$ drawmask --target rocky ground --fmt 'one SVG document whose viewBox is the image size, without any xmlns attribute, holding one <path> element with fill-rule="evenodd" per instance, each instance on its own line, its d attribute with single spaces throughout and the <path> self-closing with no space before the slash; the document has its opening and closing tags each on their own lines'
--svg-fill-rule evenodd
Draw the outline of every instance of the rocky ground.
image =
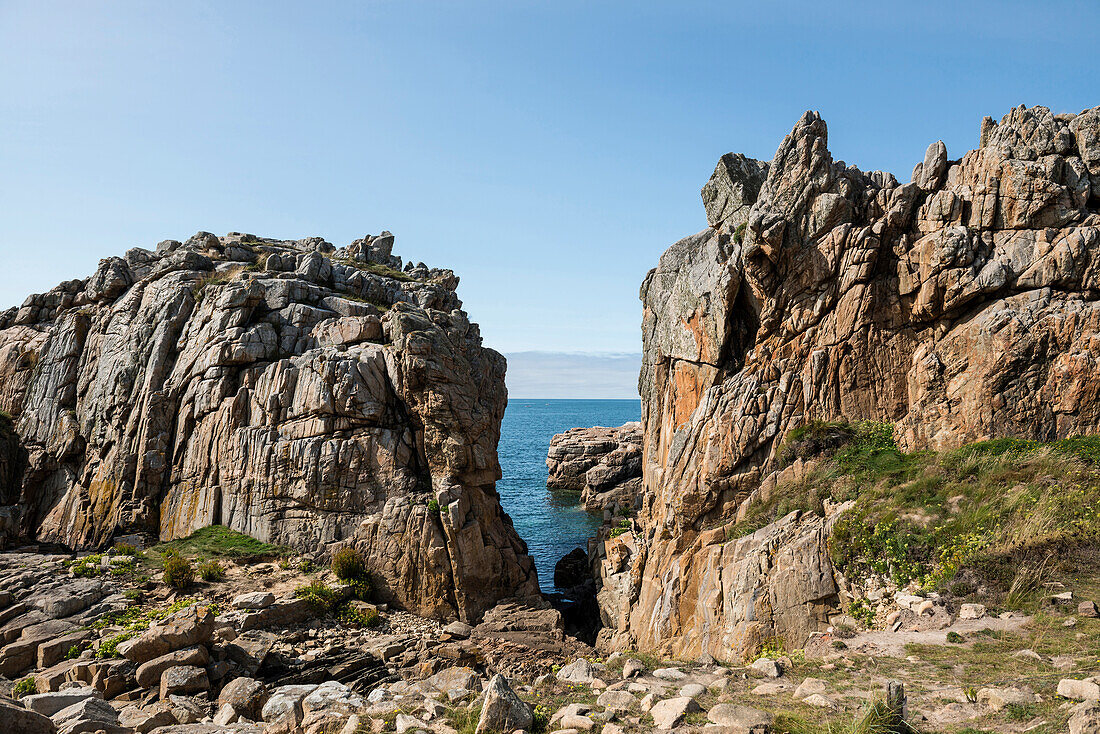
<svg viewBox="0 0 1100 734">
<path fill-rule="evenodd" d="M 1095 603 L 1100 584 L 1084 581 L 1076 588 L 1050 587 L 1030 615 L 898 591 L 880 600 L 883 629 L 865 629 L 855 620 L 814 636 L 803 649 L 787 650 L 777 641 L 753 661 L 673 660 L 625 651 L 601 658 L 594 649 L 564 635 L 559 613 L 536 602 L 499 604 L 476 627 L 460 622 L 445 625 L 351 597 L 355 592 L 326 569 L 313 569 L 309 557 L 220 559 L 223 577 L 174 590 L 163 582 L 161 546 L 137 555 L 54 556 L 33 548 L 0 555 L 0 695 L 0 729 L 6 733 L 151 732 L 166 734 L 406 731 L 451 732 L 639 732 L 657 730 L 728 732 L 834 732 L 890 714 L 880 704 L 891 680 L 904 684 L 907 720 L 917 731 L 1094 732 L 1100 724 L 1100 624 Z M 301 588 L 331 588 L 338 605 L 323 612 Z"/>
</svg>

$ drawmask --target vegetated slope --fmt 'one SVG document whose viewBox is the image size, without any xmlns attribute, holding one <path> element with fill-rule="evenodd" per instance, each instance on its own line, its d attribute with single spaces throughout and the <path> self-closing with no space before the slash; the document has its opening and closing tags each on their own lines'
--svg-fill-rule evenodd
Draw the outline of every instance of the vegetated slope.
<svg viewBox="0 0 1100 734">
<path fill-rule="evenodd" d="M 458 280 L 451 271 L 407 264 L 391 254 L 393 235 L 367 237 L 339 250 L 319 237 L 292 241 L 200 232 L 185 242 L 162 241 L 155 252 L 138 248 L 102 261 L 92 278 L 67 282 L 0 315 L 0 408 L 13 415 L 26 468 L 0 488 L 0 537 L 23 536 L 80 547 L 103 546 L 118 532 L 147 531 L 169 541 L 218 523 L 271 543 L 312 550 L 350 543 L 362 548 L 385 596 L 423 614 L 475 618 L 501 598 L 537 592 L 533 563 L 500 506 L 493 482 L 501 476 L 496 449 L 506 398 L 503 356 L 483 347 L 477 325 L 470 322 L 455 292 Z"/>
<path fill-rule="evenodd" d="M 1044 441 L 1100 431 L 1100 107 L 1070 116 L 1021 106 L 997 121 L 982 121 L 979 147 L 951 160 L 942 142 L 932 143 L 907 184 L 884 172 L 864 172 L 830 156 L 825 121 L 808 111 L 781 144 L 770 164 L 731 154 L 723 157 L 703 191 L 708 228 L 669 247 L 642 285 L 643 327 L 642 407 L 644 504 L 630 528 L 603 549 L 600 574 L 604 649 L 659 649 L 688 658 L 707 651 L 718 658 L 753 649 L 777 633 L 795 640 L 827 627 L 841 592 L 825 562 L 828 529 L 789 522 L 727 545 L 720 528 L 775 492 L 781 443 L 789 432 L 814 420 L 880 421 L 893 424 L 896 443 L 905 452 L 951 449 L 986 438 L 1015 437 Z"/>
<path fill-rule="evenodd" d="M 1009 438 L 973 443 L 955 450 L 904 453 L 895 446 L 889 424 L 849 424 L 817 422 L 790 433 L 783 450 L 794 478 L 781 483 L 772 497 L 749 504 L 742 520 L 728 527 L 729 538 L 743 537 L 793 511 L 823 517 L 836 513 L 828 540 L 831 564 L 843 577 L 848 602 L 866 599 L 882 587 L 889 593 L 908 586 L 963 597 L 984 586 L 983 601 L 1020 608 L 1041 582 L 1057 576 L 1079 578 L 1081 571 L 1100 577 L 1094 564 L 1100 540 L 1100 437 L 1074 437 L 1047 443 Z"/>
</svg>

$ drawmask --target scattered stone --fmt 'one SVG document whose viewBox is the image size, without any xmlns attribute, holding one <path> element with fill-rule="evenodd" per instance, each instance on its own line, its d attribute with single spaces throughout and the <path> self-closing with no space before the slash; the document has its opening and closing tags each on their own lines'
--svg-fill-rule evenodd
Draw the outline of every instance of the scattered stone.
<svg viewBox="0 0 1100 734">
<path fill-rule="evenodd" d="M 670 681 L 674 682 L 682 680 L 687 677 L 684 672 L 677 668 L 661 668 L 653 671 L 652 676 L 661 680 Z"/>
<path fill-rule="evenodd" d="M 977 703 L 986 705 L 995 711 L 999 711 L 1009 705 L 1025 705 L 1038 703 L 1042 700 L 1038 695 L 1024 689 L 1011 687 L 1005 688 L 995 688 L 989 687 L 980 689 L 977 694 Z"/>
<path fill-rule="evenodd" d="M 793 695 L 794 699 L 803 699 L 813 694 L 824 694 L 826 690 L 826 685 L 825 681 L 817 678 L 807 677 L 802 682 L 796 689 Z"/>
<path fill-rule="evenodd" d="M 700 707 L 694 699 L 680 696 L 663 700 L 653 705 L 649 712 L 652 717 L 657 728 L 666 730 L 673 729 L 680 725 L 688 713 L 700 711 Z"/>
<path fill-rule="evenodd" d="M 1095 678 L 1088 678 L 1083 680 L 1073 679 L 1061 679 L 1058 684 L 1057 693 L 1062 697 L 1080 701 L 1083 700 L 1100 701 L 1100 685 Z"/>
<path fill-rule="evenodd" d="M 209 689 L 209 681 L 206 669 L 195 666 L 186 665 L 169 668 L 162 672 L 160 679 L 160 695 L 163 700 L 171 694 L 186 694 L 203 692 Z"/>
<path fill-rule="evenodd" d="M 1100 617 L 1100 610 L 1094 601 L 1081 601 L 1078 606 L 1078 615 L 1087 618 L 1095 618 Z"/>
<path fill-rule="evenodd" d="M 769 677 L 776 678 L 781 676 L 783 671 L 780 665 L 777 661 L 767 658 L 762 657 L 753 662 L 749 667 Z"/>
<path fill-rule="evenodd" d="M 1029 649 L 1022 649 L 1012 653 L 1012 657 L 1023 659 L 1028 659 L 1040 662 L 1042 661 L 1042 656 L 1033 650 Z"/>
<path fill-rule="evenodd" d="M 465 639 L 469 638 L 473 630 L 473 626 L 461 621 L 454 621 L 444 627 L 443 631 L 452 636 L 461 639 Z"/>
<path fill-rule="evenodd" d="M 560 680 L 565 682 L 583 684 L 591 684 L 596 674 L 595 669 L 587 659 L 579 658 L 573 662 L 563 667 L 557 672 L 556 677 Z"/>
<path fill-rule="evenodd" d="M 97 690 L 89 686 L 83 686 L 52 692 L 25 696 L 19 701 L 23 706 L 30 710 L 48 717 L 52 716 L 59 711 L 82 701 L 87 698 L 102 698 L 102 694 Z"/>
<path fill-rule="evenodd" d="M 0 720 L 3 724 L 5 734 L 56 734 L 56 726 L 50 718 L 22 707 L 10 699 L 0 697 Z"/>
<path fill-rule="evenodd" d="M 1077 621 L 1075 617 L 1071 617 L 1063 621 L 1063 626 L 1069 628 L 1075 627 L 1077 625 Z"/>
<path fill-rule="evenodd" d="M 138 667 L 136 673 L 136 683 L 143 688 L 151 688 L 158 685 L 162 674 L 167 669 L 183 665 L 202 667 L 210 661 L 208 650 L 202 645 L 171 652 L 146 662 Z"/>
<path fill-rule="evenodd" d="M 597 704 L 607 709 L 615 711 L 627 711 L 632 709 L 637 705 L 638 701 L 631 693 L 621 690 L 609 690 L 600 694 L 597 700 Z"/>
<path fill-rule="evenodd" d="M 232 600 L 231 605 L 236 609 L 258 610 L 270 607 L 275 601 L 275 595 L 269 592 L 262 592 L 258 591 L 241 594 L 237 596 Z"/>
<path fill-rule="evenodd" d="M 808 696 L 802 699 L 803 703 L 823 708 L 836 709 L 840 707 L 831 699 L 821 694 L 816 693 Z"/>
<path fill-rule="evenodd" d="M 642 662 L 633 658 L 628 658 L 624 663 L 622 671 L 622 675 L 623 679 L 627 679 L 639 676 L 644 674 L 646 669 Z"/>
<path fill-rule="evenodd" d="M 519 729 L 528 729 L 532 726 L 533 716 L 531 707 L 517 696 L 502 675 L 496 674 L 490 680 L 485 692 L 482 710 L 475 732 L 479 734 L 490 732 L 509 732 Z"/>
<path fill-rule="evenodd" d="M 773 719 L 772 715 L 764 711 L 745 706 L 724 703 L 713 706 L 708 712 L 708 719 L 716 725 L 730 728 L 734 731 L 746 734 L 769 734 Z"/>
<path fill-rule="evenodd" d="M 961 605 L 958 617 L 964 620 L 977 620 L 983 618 L 986 614 L 986 608 L 984 604 L 970 603 L 966 603 Z"/>
<path fill-rule="evenodd" d="M 693 698 L 702 695 L 706 692 L 706 688 L 700 684 L 696 683 L 690 683 L 680 688 L 679 695 L 683 697 L 689 697 Z"/>
<path fill-rule="evenodd" d="M 755 695 L 775 695 L 786 691 L 790 689 L 789 685 L 782 683 L 764 683 L 754 687 L 750 692 Z"/>
</svg>

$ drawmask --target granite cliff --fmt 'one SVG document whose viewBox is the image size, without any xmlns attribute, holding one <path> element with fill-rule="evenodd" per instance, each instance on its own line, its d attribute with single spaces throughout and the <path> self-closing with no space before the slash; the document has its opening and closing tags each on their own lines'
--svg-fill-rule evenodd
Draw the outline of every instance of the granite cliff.
<svg viewBox="0 0 1100 734">
<path fill-rule="evenodd" d="M 12 417 L 0 426 L 0 538 L 24 537 L 79 548 L 103 547 L 118 533 L 142 531 L 170 540 L 217 523 L 270 542 L 305 550 L 351 544 L 363 551 L 383 597 L 423 615 L 477 619 L 500 598 L 538 594 L 533 564 L 498 500 L 494 485 L 500 474 L 496 450 L 506 400 L 504 357 L 482 346 L 479 330 L 461 309 L 453 272 L 403 262 L 392 254 L 393 235 L 367 237 L 339 250 L 319 237 L 287 242 L 233 233 L 224 238 L 201 232 L 184 242 L 170 241 L 103 260 L 91 278 L 66 282 L 0 315 L 0 409 Z"/>
<path fill-rule="evenodd" d="M 894 424 L 894 439 L 902 450 L 943 449 L 1001 435 L 1044 440 L 1100 431 L 1100 107 L 1076 115 L 1020 106 L 999 121 L 982 121 L 979 147 L 951 160 L 942 141 L 933 144 L 904 185 L 886 172 L 865 173 L 830 156 L 825 121 L 807 111 L 768 164 L 732 154 L 723 157 L 702 192 L 708 228 L 669 247 L 643 284 L 643 365 L 640 381 L 644 443 L 642 511 L 617 533 L 603 533 L 597 560 L 605 649 L 656 649 L 684 657 L 707 653 L 721 659 L 750 653 L 775 635 L 798 647 L 838 611 L 840 588 L 826 548 L 835 512 L 801 517 L 796 513 L 742 538 L 731 532 L 750 504 L 784 488 L 779 450 L 787 433 L 813 420 L 873 420 Z"/>
</svg>

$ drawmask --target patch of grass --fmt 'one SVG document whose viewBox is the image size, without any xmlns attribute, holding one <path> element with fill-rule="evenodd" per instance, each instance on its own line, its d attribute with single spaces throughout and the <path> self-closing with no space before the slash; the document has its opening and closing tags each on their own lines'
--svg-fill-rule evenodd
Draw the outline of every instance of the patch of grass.
<svg viewBox="0 0 1100 734">
<path fill-rule="evenodd" d="M 125 556 L 138 557 L 141 555 L 137 548 L 131 544 L 120 542 L 113 545 L 109 552 L 110 555 L 119 556 Z"/>
<path fill-rule="evenodd" d="M 876 576 L 902 586 L 914 580 L 926 589 L 946 589 L 960 569 L 973 569 L 1004 593 L 1015 579 L 1016 588 L 1007 603 L 1011 608 L 1034 595 L 1035 584 L 1013 576 L 1022 565 L 1035 565 L 1044 557 L 1080 545 L 1100 544 L 1100 436 L 1080 436 L 1047 443 L 1008 437 L 980 442 L 949 452 L 900 452 L 893 439 L 892 425 L 877 422 L 845 423 L 815 421 L 788 433 L 780 452 L 786 460 L 819 458 L 799 481 L 777 488 L 771 496 L 752 502 L 743 521 L 727 528 L 728 538 L 741 537 L 795 510 L 823 514 L 825 504 L 854 500 L 854 507 L 835 523 L 829 543 L 833 564 L 850 578 Z"/>
<path fill-rule="evenodd" d="M 382 620 L 377 610 L 371 609 L 364 611 L 359 610 L 349 604 L 343 604 L 336 609 L 335 617 L 341 623 L 349 626 L 358 627 L 375 627 L 381 624 Z"/>
<path fill-rule="evenodd" d="M 33 677 L 28 677 L 21 679 L 15 683 L 12 692 L 13 697 L 17 699 L 29 695 L 37 693 L 36 686 Z"/>
<path fill-rule="evenodd" d="M 336 592 L 321 581 L 316 581 L 298 588 L 294 593 L 295 597 L 305 599 L 311 610 L 317 616 L 326 616 L 332 614 L 337 607 L 338 599 Z"/>
<path fill-rule="evenodd" d="M 461 706 L 454 709 L 448 714 L 448 720 L 452 728 L 460 734 L 474 734 L 481 712 L 481 706 Z"/>
<path fill-rule="evenodd" d="M 68 561 L 63 564 L 69 567 L 73 575 L 77 577 L 88 578 L 98 577 L 104 572 L 102 566 L 102 555 L 98 554 L 93 554 Z"/>
<path fill-rule="evenodd" d="M 624 519 L 619 521 L 617 525 L 609 531 L 609 536 L 613 538 L 624 534 L 632 530 L 632 524 L 630 519 Z"/>
<path fill-rule="evenodd" d="M 264 543 L 252 537 L 220 525 L 214 525 L 197 530 L 187 537 L 159 544 L 150 550 L 162 555 L 167 551 L 173 551 L 180 555 L 210 557 L 218 559 L 228 559 L 240 562 L 262 561 L 289 554 L 293 551 L 286 547 Z"/>
</svg>

